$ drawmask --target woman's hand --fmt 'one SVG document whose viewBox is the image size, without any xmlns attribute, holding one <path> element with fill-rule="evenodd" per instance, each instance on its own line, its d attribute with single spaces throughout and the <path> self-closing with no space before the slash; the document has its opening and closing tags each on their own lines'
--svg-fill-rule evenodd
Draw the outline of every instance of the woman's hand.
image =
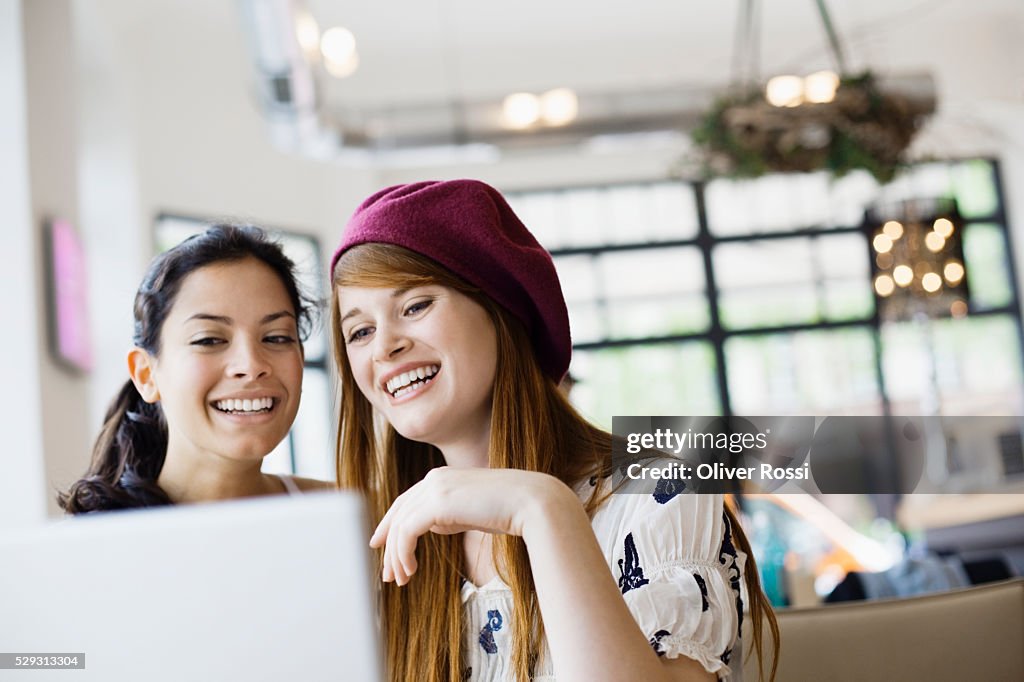
<svg viewBox="0 0 1024 682">
<path fill-rule="evenodd" d="M 418 568 L 415 554 L 418 538 L 428 532 L 451 534 L 474 530 L 498 534 L 525 536 L 536 519 L 561 505 L 582 505 L 576 495 L 559 480 L 546 474 L 510 469 L 456 468 L 440 467 L 432 470 L 419 482 L 397 498 L 377 527 L 370 541 L 371 548 L 384 547 L 382 579 L 386 582 L 394 580 L 398 585 L 405 585 Z"/>
</svg>

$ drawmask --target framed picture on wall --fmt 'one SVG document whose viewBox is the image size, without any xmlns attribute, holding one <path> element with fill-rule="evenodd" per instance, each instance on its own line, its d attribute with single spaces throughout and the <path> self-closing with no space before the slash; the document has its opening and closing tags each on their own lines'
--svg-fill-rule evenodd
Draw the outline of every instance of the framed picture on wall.
<svg viewBox="0 0 1024 682">
<path fill-rule="evenodd" d="M 45 227 L 46 240 L 49 310 L 49 334 L 51 351 L 59 364 L 79 372 L 89 372 L 92 367 L 92 350 L 88 322 L 86 260 L 83 244 L 73 225 L 67 220 L 58 218 L 49 221 Z"/>
</svg>

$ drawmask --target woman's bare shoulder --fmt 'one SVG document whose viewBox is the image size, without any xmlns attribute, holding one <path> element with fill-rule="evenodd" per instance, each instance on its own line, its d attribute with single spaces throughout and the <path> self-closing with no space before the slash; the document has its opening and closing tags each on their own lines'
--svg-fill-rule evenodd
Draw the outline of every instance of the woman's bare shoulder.
<svg viewBox="0 0 1024 682">
<path fill-rule="evenodd" d="M 299 489 L 303 491 L 333 490 L 337 487 L 334 482 L 308 478 L 293 476 L 292 479 Z"/>
</svg>

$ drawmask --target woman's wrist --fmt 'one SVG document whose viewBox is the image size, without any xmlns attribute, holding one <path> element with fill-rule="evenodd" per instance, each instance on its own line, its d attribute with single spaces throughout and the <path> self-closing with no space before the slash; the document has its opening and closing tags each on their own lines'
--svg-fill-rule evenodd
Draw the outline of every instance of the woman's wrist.
<svg viewBox="0 0 1024 682">
<path fill-rule="evenodd" d="M 521 535 L 528 546 L 542 537 L 550 537 L 552 531 L 559 533 L 582 523 L 589 528 L 589 523 L 581 501 L 575 492 L 560 480 L 551 475 L 543 475 L 543 479 L 538 488 L 537 492 L 523 510 L 522 519 L 520 527 Z"/>
</svg>

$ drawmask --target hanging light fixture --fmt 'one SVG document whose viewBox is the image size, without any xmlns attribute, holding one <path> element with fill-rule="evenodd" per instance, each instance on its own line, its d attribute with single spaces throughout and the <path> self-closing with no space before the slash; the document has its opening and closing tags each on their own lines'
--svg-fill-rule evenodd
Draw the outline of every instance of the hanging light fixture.
<svg viewBox="0 0 1024 682">
<path fill-rule="evenodd" d="M 802 76 L 782 74 L 769 79 L 763 89 L 758 83 L 757 60 L 759 0 L 745 0 L 740 11 L 734 60 L 734 82 L 730 93 L 718 100 L 693 132 L 706 174 L 751 178 L 770 172 L 802 172 L 825 170 L 839 176 L 856 169 L 865 169 L 881 183 L 891 181 L 903 161 L 904 154 L 925 119 L 936 108 L 930 78 L 921 92 L 885 86 L 868 71 L 856 75 L 848 69 L 844 52 L 824 0 L 815 1 L 837 70 L 822 70 Z M 745 64 L 747 72 L 741 75 L 736 65 Z"/>
<path fill-rule="evenodd" d="M 918 316 L 936 317 L 961 316 L 967 312 L 968 291 L 961 235 L 962 221 L 953 200 L 907 200 L 891 206 L 872 209 L 865 215 L 865 227 L 871 238 L 872 252 L 872 274 L 880 317 L 888 321 L 911 320 Z"/>
</svg>

